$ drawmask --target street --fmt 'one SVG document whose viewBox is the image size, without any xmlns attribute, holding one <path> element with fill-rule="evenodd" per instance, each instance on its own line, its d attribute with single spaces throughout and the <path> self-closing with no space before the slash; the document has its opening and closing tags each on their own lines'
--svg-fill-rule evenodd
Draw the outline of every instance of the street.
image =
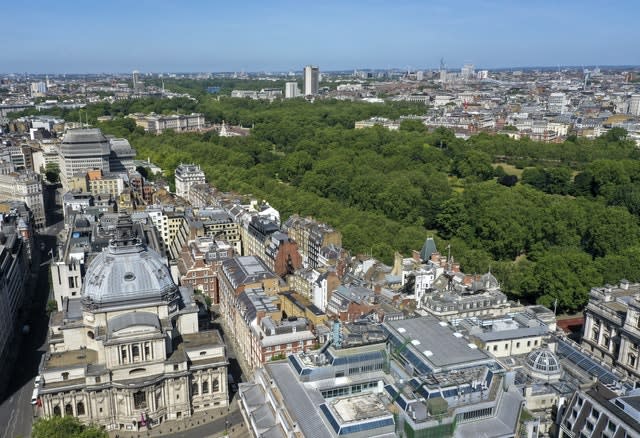
<svg viewBox="0 0 640 438">
<path fill-rule="evenodd" d="M 11 375 L 7 389 L 0 400 L 0 424 L 5 425 L 0 432 L 0 438 L 13 438 L 30 436 L 33 418 L 33 408 L 30 401 L 40 361 L 47 348 L 47 340 L 48 319 L 45 312 L 47 301 L 49 297 L 49 275 L 48 254 L 50 247 L 55 249 L 56 241 L 56 236 L 63 226 L 62 218 L 58 215 L 56 223 L 39 232 L 35 239 L 32 261 L 31 284 L 25 292 L 27 296 L 23 305 L 24 323 L 30 325 L 30 331 L 27 335 L 20 334 L 20 346 L 15 355 L 15 363 L 4 366 L 4 371 Z M 44 243 L 44 249 L 40 249 L 40 242 Z"/>
<path fill-rule="evenodd" d="M 40 361 L 47 349 L 47 341 L 48 319 L 45 312 L 47 301 L 51 299 L 49 287 L 49 250 L 56 247 L 56 237 L 63 227 L 62 215 L 57 215 L 57 221 L 52 225 L 40 231 L 35 240 L 31 276 L 31 284 L 36 286 L 28 288 L 23 308 L 24 316 L 24 323 L 30 326 L 29 334 L 21 336 L 19 349 L 16 353 L 14 364 L 6 366 L 5 371 L 11 375 L 7 389 L 0 400 L 0 424 L 4 425 L 0 432 L 0 438 L 30 437 L 34 415 L 34 409 L 30 402 Z M 208 436 L 221 436 L 226 429 L 234 436 L 243 436 L 246 431 L 246 426 L 238 406 L 236 394 L 230 390 L 230 405 L 227 411 L 216 412 L 201 416 L 197 415 L 190 419 L 182 422 L 178 421 L 164 424 L 158 428 L 147 431 L 151 436 L 165 436 L 175 438 L 192 438 Z M 232 340 L 226 336 L 218 313 L 214 311 L 217 318 L 212 321 L 212 328 L 219 329 L 227 348 L 229 370 L 236 384 L 246 380 L 245 373 L 235 353 Z M 122 432 L 120 436 L 134 436 Z"/>
</svg>

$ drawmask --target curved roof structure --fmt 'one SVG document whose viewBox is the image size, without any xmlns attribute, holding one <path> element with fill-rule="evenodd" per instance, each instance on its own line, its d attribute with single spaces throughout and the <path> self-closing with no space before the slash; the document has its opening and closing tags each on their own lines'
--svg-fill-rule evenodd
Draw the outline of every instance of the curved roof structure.
<svg viewBox="0 0 640 438">
<path fill-rule="evenodd" d="M 101 130 L 96 128 L 89 129 L 72 129 L 67 131 L 60 146 L 60 152 L 63 157 L 101 156 L 107 156 L 111 153 L 108 139 L 104 136 Z"/>
<path fill-rule="evenodd" d="M 559 361 L 555 354 L 546 348 L 543 348 L 532 351 L 527 357 L 525 363 L 535 377 L 552 379 L 555 378 L 559 378 L 562 372 L 562 369 Z"/>
<path fill-rule="evenodd" d="M 84 308 L 92 309 L 148 302 L 171 302 L 179 297 L 179 290 L 172 278 L 168 268 L 159 254 L 143 245 L 139 239 L 133 236 L 133 228 L 119 228 L 116 238 L 112 239 L 107 248 L 94 259 L 88 267 L 82 291 Z"/>
<path fill-rule="evenodd" d="M 149 312 L 132 312 L 128 313 L 125 313 L 109 319 L 108 323 L 108 329 L 110 336 L 121 330 L 133 327 L 142 326 L 147 327 L 152 330 L 159 331 L 161 330 L 161 325 L 157 315 Z"/>
</svg>

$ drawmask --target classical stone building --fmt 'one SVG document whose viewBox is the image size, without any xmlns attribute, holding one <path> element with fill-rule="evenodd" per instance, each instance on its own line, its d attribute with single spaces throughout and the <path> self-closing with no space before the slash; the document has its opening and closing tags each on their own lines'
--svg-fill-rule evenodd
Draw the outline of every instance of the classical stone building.
<svg viewBox="0 0 640 438">
<path fill-rule="evenodd" d="M 582 342 L 582 346 L 590 350 L 594 357 L 613 365 L 629 377 L 636 379 L 640 379 L 640 284 L 622 280 L 615 286 L 607 285 L 603 287 L 591 289 L 589 302 L 585 310 L 585 321 Z"/>
<path fill-rule="evenodd" d="M 40 389 L 40 399 L 44 416 L 74 415 L 84 422 L 100 424 L 110 430 L 138 430 L 147 426 L 191 416 L 195 412 L 228 405 L 227 376 L 227 360 L 224 345 L 217 331 L 199 332 L 197 315 L 198 309 L 190 289 L 177 287 L 162 257 L 155 251 L 145 246 L 129 218 L 125 216 L 118 221 L 117 231 L 106 248 L 89 263 L 79 297 L 64 297 L 62 310 L 51 316 L 49 350 L 43 359 L 40 371 L 44 382 Z"/>
</svg>

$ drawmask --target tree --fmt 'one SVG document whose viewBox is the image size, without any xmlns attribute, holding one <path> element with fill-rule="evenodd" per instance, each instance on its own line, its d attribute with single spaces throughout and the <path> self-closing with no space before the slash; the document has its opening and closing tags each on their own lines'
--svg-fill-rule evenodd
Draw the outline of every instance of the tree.
<svg viewBox="0 0 640 438">
<path fill-rule="evenodd" d="M 45 176 L 47 180 L 51 183 L 56 183 L 60 181 L 59 177 L 60 171 L 60 169 L 57 163 L 51 162 L 45 166 Z"/>
<path fill-rule="evenodd" d="M 400 130 L 412 132 L 416 132 L 426 134 L 428 130 L 425 124 L 421 120 L 415 119 L 406 119 L 401 122 L 400 126 Z"/>
<path fill-rule="evenodd" d="M 544 255 L 537 263 L 534 270 L 535 275 L 538 279 L 541 296 L 537 302 L 553 309 L 556 298 L 559 309 L 573 312 L 579 310 L 587 303 L 589 290 L 594 285 L 602 284 L 602 277 L 596 269 L 590 256 L 580 251 L 564 248 L 555 250 Z"/>
<path fill-rule="evenodd" d="M 498 178 L 498 183 L 507 187 L 512 187 L 516 185 L 518 181 L 518 177 L 515 175 L 506 175 L 506 174 Z"/>
<path fill-rule="evenodd" d="M 457 176 L 463 178 L 472 177 L 476 177 L 481 180 L 487 180 L 493 177 L 494 171 L 491 158 L 487 153 L 476 150 L 470 150 L 465 153 L 457 156 L 453 162 L 453 173 Z"/>
<path fill-rule="evenodd" d="M 136 170 L 144 179 L 149 179 L 149 172 L 147 168 L 143 166 L 138 166 L 137 165 Z"/>
<path fill-rule="evenodd" d="M 67 416 L 63 417 L 56 416 L 49 418 L 40 418 L 34 423 L 32 433 L 32 438 L 108 438 L 108 433 L 97 426 L 91 425 L 88 426 L 83 424 L 74 416 Z"/>
</svg>

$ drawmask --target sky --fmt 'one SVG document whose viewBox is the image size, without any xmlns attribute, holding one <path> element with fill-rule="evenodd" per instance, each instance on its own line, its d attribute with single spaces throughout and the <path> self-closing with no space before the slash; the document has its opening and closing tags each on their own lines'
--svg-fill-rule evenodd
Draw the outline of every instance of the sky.
<svg viewBox="0 0 640 438">
<path fill-rule="evenodd" d="M 344 0 L 340 1 L 218 0 L 114 0 L 54 1 L 33 0 L 26 3 L 17 1 L 5 2 L 0 13 L 0 72 L 59 73 L 144 72 L 299 71 L 307 64 L 319 65 L 321 71 L 378 68 L 426 69 L 438 67 L 442 58 L 448 68 L 455 69 L 468 62 L 479 68 L 519 67 L 523 66 L 640 65 L 640 0 L 599 1 L 585 0 Z"/>
</svg>

